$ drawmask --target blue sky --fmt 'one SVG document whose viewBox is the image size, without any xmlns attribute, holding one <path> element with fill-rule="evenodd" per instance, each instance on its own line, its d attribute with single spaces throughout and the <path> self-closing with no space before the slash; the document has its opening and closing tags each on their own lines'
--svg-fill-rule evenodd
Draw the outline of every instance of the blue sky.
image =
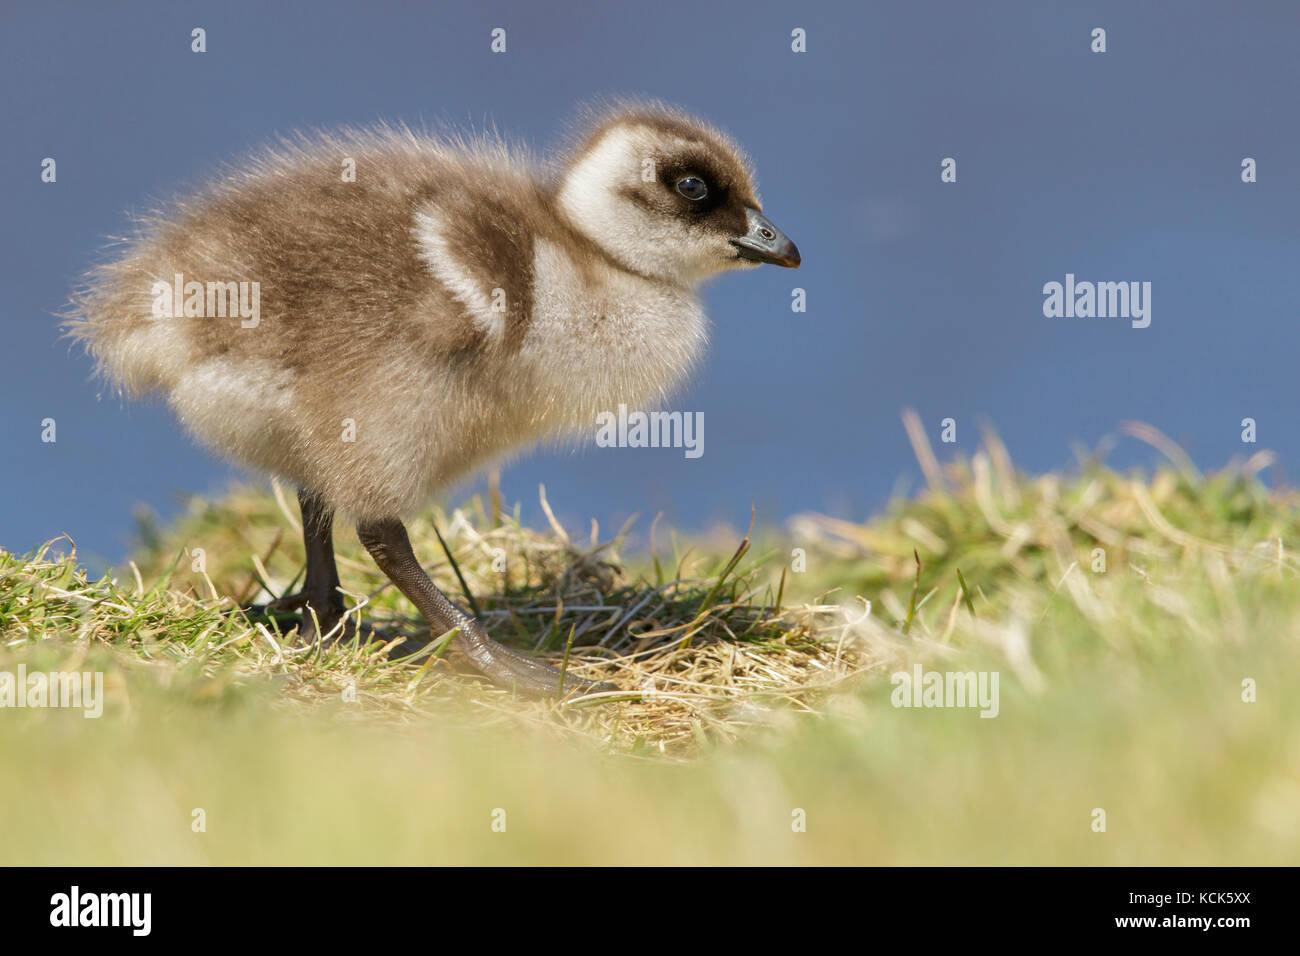
<svg viewBox="0 0 1300 956">
<path fill-rule="evenodd" d="M 137 505 L 168 516 L 184 492 L 216 492 L 241 473 L 193 445 L 159 404 L 125 403 L 92 379 L 90 361 L 59 338 L 53 313 L 126 216 L 275 136 L 298 128 L 388 120 L 491 125 L 544 151 L 583 101 L 606 94 L 654 95 L 700 113 L 733 132 L 757 164 L 767 213 L 797 241 L 805 263 L 797 273 L 768 267 L 719 280 L 704 291 L 714 326 L 710 358 L 672 407 L 706 415 L 706 454 L 694 460 L 673 449 L 566 448 L 534 453 L 507 466 L 502 489 L 535 521 L 538 482 L 563 518 L 611 524 L 636 511 L 686 529 L 747 522 L 751 501 L 769 523 L 812 509 L 860 519 L 920 479 L 898 414 L 914 406 L 936 440 L 942 418 L 957 420 L 957 450 L 973 451 L 981 421 L 997 427 L 1018 464 L 1033 472 L 1070 466 L 1076 443 L 1094 447 L 1128 418 L 1155 424 L 1209 469 L 1265 446 L 1278 452 L 1283 476 L 1300 457 L 1296 257 L 1300 252 L 1299 5 L 1292 3 L 788 3 L 718 0 L 600 3 L 48 3 L 0 16 L 1 139 L 0 339 L 0 545 L 20 552 L 67 531 L 90 560 L 122 560 Z M 1140 330 L 1121 320 L 1045 318 L 1042 287 L 1070 273 L 1082 280 L 1151 282 L 1152 325 Z M 1110 459 L 1120 465 L 1151 463 L 1151 450 L 1123 438 Z M 1257 420 L 1259 446 L 1241 444 L 1242 418 Z M 507 29 L 507 53 L 489 52 L 492 28 Z M 1258 161 L 1258 183 L 1241 183 L 1242 157 Z M 939 162 L 957 159 L 957 183 L 940 183 Z M 207 30 L 207 53 L 189 51 L 193 26 Z M 1089 51 L 1092 28 L 1107 29 L 1107 53 Z M 57 183 L 40 182 L 42 158 L 57 159 Z M 790 51 L 793 28 L 807 30 L 807 53 Z M 807 312 L 790 311 L 793 287 L 806 289 Z M 44 418 L 57 420 L 57 442 L 40 441 Z"/>
</svg>

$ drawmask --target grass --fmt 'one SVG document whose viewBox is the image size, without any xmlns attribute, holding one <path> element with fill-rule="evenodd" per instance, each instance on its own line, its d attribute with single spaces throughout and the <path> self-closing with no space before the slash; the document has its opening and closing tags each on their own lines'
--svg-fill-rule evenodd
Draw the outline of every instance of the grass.
<svg viewBox="0 0 1300 956">
<path fill-rule="evenodd" d="M 992 434 L 974 455 L 942 465 L 908 419 L 928 488 L 861 524 L 803 515 L 784 528 L 684 541 L 653 526 L 634 550 L 629 532 L 574 534 L 553 520 L 540 532 L 478 500 L 413 521 L 410 535 L 431 576 L 457 599 L 469 592 L 493 636 L 618 685 L 621 693 L 555 702 L 526 701 L 469 676 L 373 566 L 349 531 L 338 533 L 341 576 L 366 630 L 379 628 L 383 643 L 315 648 L 232 608 L 291 590 L 303 567 L 296 515 L 281 490 L 236 489 L 219 501 L 195 500 L 168 529 L 143 521 L 132 565 L 91 581 L 70 553 L 0 554 L 0 671 L 102 671 L 106 710 L 98 721 L 57 709 L 0 710 L 0 744 L 13 771 L 0 778 L 0 863 L 903 863 L 1292 864 L 1300 857 L 1300 702 L 1300 582 L 1290 549 L 1300 529 L 1300 497 L 1261 483 L 1265 454 L 1204 477 L 1153 429 L 1126 426 L 1169 455 L 1151 474 L 1121 474 L 1086 456 L 1072 475 L 1023 476 Z M 973 708 L 895 708 L 892 673 L 923 669 L 999 674 L 998 716 L 983 720 Z"/>
</svg>

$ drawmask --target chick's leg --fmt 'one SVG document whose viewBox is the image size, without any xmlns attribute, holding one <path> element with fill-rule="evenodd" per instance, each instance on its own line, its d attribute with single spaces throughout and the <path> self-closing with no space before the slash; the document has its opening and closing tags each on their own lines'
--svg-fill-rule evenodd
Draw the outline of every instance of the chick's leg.
<svg viewBox="0 0 1300 956">
<path fill-rule="evenodd" d="M 566 673 L 561 684 L 561 672 L 537 660 L 521 655 L 490 638 L 476 621 L 451 602 L 432 582 L 416 559 L 403 524 L 395 517 L 357 524 L 359 538 L 379 566 L 429 622 L 436 634 L 459 629 L 455 640 L 477 669 L 498 684 L 538 696 L 562 695 L 576 691 L 613 690 L 613 685 L 591 683 Z"/>
<path fill-rule="evenodd" d="M 306 573 L 302 591 L 284 596 L 266 605 L 265 612 L 272 615 L 301 610 L 302 620 L 299 631 L 302 640 L 310 642 L 322 635 L 329 636 L 344 617 L 345 605 L 338 589 L 340 583 L 335 561 L 332 538 L 333 510 L 316 494 L 306 489 L 300 489 L 298 495 L 301 510 L 306 560 Z M 356 626 L 349 621 L 334 637 L 351 638 Z M 313 610 L 319 625 L 318 633 L 313 618 Z"/>
</svg>

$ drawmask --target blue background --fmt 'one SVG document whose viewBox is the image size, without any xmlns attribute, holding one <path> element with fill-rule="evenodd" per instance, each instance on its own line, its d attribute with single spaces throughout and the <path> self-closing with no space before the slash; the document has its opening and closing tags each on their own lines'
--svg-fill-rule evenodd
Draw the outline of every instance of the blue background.
<svg viewBox="0 0 1300 956">
<path fill-rule="evenodd" d="M 958 449 L 973 450 L 981 420 L 997 427 L 1019 465 L 1033 472 L 1069 466 L 1077 442 L 1094 447 L 1124 419 L 1143 419 L 1170 434 L 1207 468 L 1266 445 L 1289 467 L 1300 455 L 1296 260 L 1300 247 L 1300 3 L 790 3 L 718 0 L 589 3 L 45 3 L 2 14 L 0 207 L 0 544 L 19 552 L 66 531 L 89 559 L 121 560 L 138 503 L 169 515 L 183 491 L 217 492 L 238 473 L 188 442 L 162 406 L 122 402 L 91 378 L 90 361 L 58 336 L 54 315 L 107 238 L 126 230 L 126 216 L 278 134 L 298 128 L 389 119 L 494 126 L 544 151 L 583 101 L 605 94 L 642 94 L 675 102 L 728 128 L 756 160 L 767 213 L 798 242 L 806 264 L 797 273 L 765 267 L 706 287 L 715 343 L 701 374 L 671 407 L 706 413 L 705 456 L 687 461 L 679 450 L 568 448 L 531 454 L 506 468 L 502 490 L 536 522 L 539 480 L 562 518 L 616 522 L 634 510 L 684 528 L 747 523 L 751 500 L 768 523 L 808 509 L 861 519 L 919 477 L 898 413 L 915 406 L 936 441 L 941 418 L 958 420 Z M 1137 331 L 1121 320 L 1045 319 L 1041 286 L 1070 272 L 1080 279 L 1153 282 L 1152 326 Z M 1120 466 L 1153 461 L 1151 449 L 1125 438 L 1110 458 Z M 1260 446 L 1242 446 L 1240 420 L 1258 420 Z M 957 158 L 958 183 L 939 182 L 939 161 Z M 508 53 L 489 52 L 491 28 L 507 29 Z M 1090 53 L 1090 30 L 1105 27 L 1109 52 Z M 1258 160 L 1259 182 L 1240 182 L 1242 157 Z M 807 313 L 790 312 L 791 287 L 807 289 Z M 58 183 L 41 183 L 40 161 L 57 158 Z M 790 52 L 792 28 L 807 29 L 808 53 Z M 190 52 L 192 27 L 207 29 L 207 53 Z M 43 418 L 58 420 L 57 443 L 39 441 Z"/>
</svg>

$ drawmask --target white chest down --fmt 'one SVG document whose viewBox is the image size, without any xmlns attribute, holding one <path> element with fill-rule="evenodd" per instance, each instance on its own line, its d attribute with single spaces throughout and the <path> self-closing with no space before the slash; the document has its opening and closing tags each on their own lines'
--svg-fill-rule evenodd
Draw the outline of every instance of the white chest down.
<svg viewBox="0 0 1300 956">
<path fill-rule="evenodd" d="M 536 397 L 554 408 L 556 426 L 564 428 L 592 428 L 599 414 L 615 410 L 621 404 L 636 407 L 661 404 L 695 367 L 707 345 L 707 320 L 692 290 L 667 282 L 652 280 L 607 265 L 586 274 L 557 245 L 540 239 L 535 243 L 533 313 L 518 358 L 542 393 Z"/>
</svg>

